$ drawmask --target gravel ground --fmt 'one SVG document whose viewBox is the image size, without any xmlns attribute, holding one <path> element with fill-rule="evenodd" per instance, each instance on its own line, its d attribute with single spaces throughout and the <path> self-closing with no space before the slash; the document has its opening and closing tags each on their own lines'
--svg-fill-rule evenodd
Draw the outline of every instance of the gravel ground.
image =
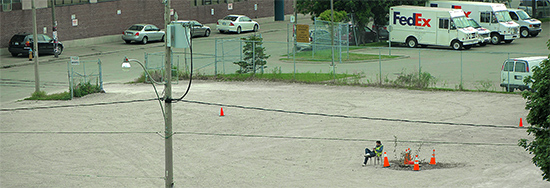
<svg viewBox="0 0 550 188">
<path fill-rule="evenodd" d="M 439 187 L 549 187 L 550 183 L 542 180 L 541 171 L 531 163 L 531 156 L 516 144 L 519 138 L 530 138 L 524 128 L 518 128 L 519 118 L 525 119 L 528 111 L 524 109 L 525 101 L 520 95 L 473 92 L 418 91 L 413 90 L 259 82 L 200 82 L 194 82 L 186 102 L 175 102 L 173 111 L 174 175 L 176 187 Z M 95 94 L 70 101 L 16 101 L 2 104 L 0 131 L 0 187 L 164 187 L 164 141 L 161 135 L 164 125 L 158 101 L 132 101 L 154 98 L 151 86 L 143 84 L 106 84 L 104 94 Z M 366 167 L 362 167 L 364 147 L 373 147 L 376 140 L 381 140 L 391 162 L 391 168 L 383 168 L 370 162 Z M 397 156 L 410 147 L 423 163 L 421 171 L 414 172 L 397 164 Z M 174 86 L 174 96 L 180 96 L 187 86 L 184 81 Z M 427 166 L 434 148 L 436 151 L 438 166 Z M 223 106 L 225 117 L 218 116 Z"/>
</svg>

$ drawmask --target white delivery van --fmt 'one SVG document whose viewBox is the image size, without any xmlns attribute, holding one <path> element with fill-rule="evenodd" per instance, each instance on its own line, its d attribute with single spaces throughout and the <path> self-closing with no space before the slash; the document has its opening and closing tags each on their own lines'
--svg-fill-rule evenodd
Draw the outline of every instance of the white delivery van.
<svg viewBox="0 0 550 188">
<path fill-rule="evenodd" d="M 535 56 L 537 57 L 532 57 L 512 58 L 505 60 L 502 66 L 501 73 L 501 82 L 500 86 L 506 89 L 506 91 L 512 92 L 516 89 L 522 90 L 522 91 L 526 89 L 530 89 L 531 85 L 525 85 L 524 81 L 525 77 L 533 75 L 533 68 L 539 66 L 543 60 L 547 59 L 549 57 L 541 56 Z"/>
<path fill-rule="evenodd" d="M 475 2 L 461 1 L 429 1 L 426 5 L 430 7 L 440 7 L 447 8 L 462 9 L 465 13 L 467 17 L 475 19 L 481 26 L 486 28 L 492 31 L 491 36 L 491 44 L 499 44 L 503 41 L 506 43 L 511 43 L 515 39 L 519 38 L 519 25 L 511 19 L 506 6 L 504 4 L 496 3 Z"/>
<path fill-rule="evenodd" d="M 395 6 L 390 8 L 389 23 L 390 28 L 389 33 L 390 42 L 404 43 L 409 47 L 413 48 L 419 45 L 425 46 L 426 45 L 449 46 L 456 50 L 464 49 L 468 49 L 479 42 L 478 33 L 474 28 L 470 27 L 468 22 L 462 10 L 458 10 L 446 8 L 437 8 L 413 6 Z"/>
<path fill-rule="evenodd" d="M 520 25 L 520 37 L 526 38 L 529 36 L 535 37 L 542 31 L 541 26 L 541 21 L 530 17 L 524 10 L 518 9 L 508 9 L 511 19 L 513 20 Z"/>
<path fill-rule="evenodd" d="M 491 31 L 488 29 L 481 27 L 474 19 L 470 18 L 468 18 L 468 20 L 470 24 L 470 26 L 474 28 L 478 31 L 479 37 L 479 43 L 477 43 L 481 46 L 486 46 L 490 41 L 490 35 Z"/>
</svg>

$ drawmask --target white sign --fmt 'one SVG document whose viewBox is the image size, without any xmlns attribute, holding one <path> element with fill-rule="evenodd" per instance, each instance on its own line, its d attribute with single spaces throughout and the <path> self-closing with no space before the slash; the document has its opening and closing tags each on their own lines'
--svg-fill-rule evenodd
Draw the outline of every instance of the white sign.
<svg viewBox="0 0 550 188">
<path fill-rule="evenodd" d="M 78 20 L 77 19 L 73 19 L 72 22 L 72 26 L 77 26 L 78 24 Z"/>
<path fill-rule="evenodd" d="M 232 10 L 233 8 L 233 3 L 228 3 L 228 10 Z"/>
<path fill-rule="evenodd" d="M 121 10 L 117 10 L 117 15 L 120 15 L 121 14 Z"/>
<path fill-rule="evenodd" d="M 43 29 L 43 33 L 46 34 L 47 34 L 47 27 L 44 27 Z"/>
<path fill-rule="evenodd" d="M 73 65 L 79 65 L 79 56 L 70 56 L 70 63 Z"/>
<path fill-rule="evenodd" d="M 76 15 L 74 14 L 72 14 L 71 17 L 71 19 L 76 19 Z"/>
<path fill-rule="evenodd" d="M 170 9 L 170 16 L 173 16 L 174 14 L 174 9 Z"/>
<path fill-rule="evenodd" d="M 293 23 L 295 22 L 295 17 L 294 16 L 290 16 L 290 22 Z"/>
<path fill-rule="evenodd" d="M 53 31 L 52 33 L 52 37 L 55 39 L 57 39 L 57 31 Z"/>
<path fill-rule="evenodd" d="M 254 4 L 254 10 L 257 11 L 257 4 Z"/>
<path fill-rule="evenodd" d="M 214 15 L 214 9 L 211 9 L 211 15 Z"/>
</svg>

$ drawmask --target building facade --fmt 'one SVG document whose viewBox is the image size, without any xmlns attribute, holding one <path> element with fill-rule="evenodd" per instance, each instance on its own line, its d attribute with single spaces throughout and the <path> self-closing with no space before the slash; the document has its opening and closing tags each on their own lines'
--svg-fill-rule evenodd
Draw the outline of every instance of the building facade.
<svg viewBox="0 0 550 188">
<path fill-rule="evenodd" d="M 160 28 L 164 28 L 164 5 L 161 0 L 39 0 L 35 0 L 38 33 L 45 32 L 51 36 L 53 24 L 51 6 L 55 3 L 55 14 L 59 40 L 64 41 L 109 35 L 120 34 L 127 28 L 133 24 L 140 23 L 148 23 L 156 25 Z M 284 4 L 284 14 L 293 14 L 293 0 L 171 0 L 171 7 L 181 20 L 196 20 L 202 23 L 213 23 L 229 14 L 242 14 L 254 18 L 275 16 L 275 4 Z M 0 0 L 2 4 L 0 15 L 0 48 L 6 48 L 10 39 L 14 34 L 23 32 L 32 33 L 33 26 L 32 21 L 32 11 L 31 0 Z"/>
</svg>

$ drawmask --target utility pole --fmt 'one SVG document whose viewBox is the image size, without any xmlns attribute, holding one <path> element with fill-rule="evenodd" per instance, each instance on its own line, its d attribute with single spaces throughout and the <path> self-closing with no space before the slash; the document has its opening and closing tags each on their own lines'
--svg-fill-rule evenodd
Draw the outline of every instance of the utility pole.
<svg viewBox="0 0 550 188">
<path fill-rule="evenodd" d="M 52 8 L 51 6 L 52 14 L 52 36 L 54 40 L 54 57 L 57 58 L 58 58 L 58 50 L 57 52 L 58 47 L 57 30 L 57 24 L 55 14 L 55 0 L 51 0 Z"/>
<path fill-rule="evenodd" d="M 171 55 L 172 49 L 168 45 L 169 36 L 165 36 L 165 136 L 165 188 L 173 188 L 173 161 L 172 138 L 173 134 L 172 129 L 172 97 L 171 74 Z M 167 30 L 170 23 L 171 18 L 170 13 L 170 0 L 165 0 L 165 30 Z"/>
<path fill-rule="evenodd" d="M 32 49 L 34 63 L 35 83 L 35 92 L 39 92 L 40 90 L 39 72 L 38 67 L 39 62 L 38 59 L 38 45 L 37 28 L 36 13 L 35 0 L 33 0 L 31 1 L 32 7 L 32 11 L 33 31 L 33 51 Z"/>
</svg>

